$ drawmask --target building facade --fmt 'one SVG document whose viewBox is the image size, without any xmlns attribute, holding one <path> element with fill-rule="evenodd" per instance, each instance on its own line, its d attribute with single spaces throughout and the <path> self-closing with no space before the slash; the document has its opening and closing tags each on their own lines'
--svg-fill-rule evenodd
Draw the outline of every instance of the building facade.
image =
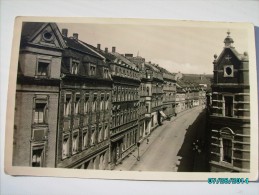
<svg viewBox="0 0 259 195">
<path fill-rule="evenodd" d="M 214 172 L 248 172 L 250 168 L 250 104 L 249 71 L 249 61 L 247 53 L 239 54 L 233 45 L 234 41 L 230 36 L 230 32 L 224 40 L 225 46 L 220 56 L 214 55 L 214 81 L 212 87 L 212 105 L 210 118 L 211 138 L 210 170 Z"/>
<path fill-rule="evenodd" d="M 60 83 L 60 74 L 62 55 L 65 44 L 56 24 L 52 23 L 23 23 L 21 35 L 20 52 L 19 56 L 16 93 L 15 109 L 14 132 L 13 159 L 13 165 L 18 166 L 47 167 L 55 167 L 55 161 L 56 141 L 58 118 L 59 89 Z"/>
</svg>

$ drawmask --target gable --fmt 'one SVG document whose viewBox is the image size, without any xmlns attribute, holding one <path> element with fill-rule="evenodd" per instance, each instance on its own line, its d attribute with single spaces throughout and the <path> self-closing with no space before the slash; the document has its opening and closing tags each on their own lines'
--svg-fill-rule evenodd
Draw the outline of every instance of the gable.
<svg viewBox="0 0 259 195">
<path fill-rule="evenodd" d="M 66 47 L 66 45 L 58 28 L 56 24 L 54 23 L 45 23 L 32 34 L 30 36 L 28 39 L 28 42 L 34 44 L 49 47 L 62 49 Z M 33 30 L 35 30 L 34 28 Z"/>
<path fill-rule="evenodd" d="M 234 67 L 234 69 L 239 69 L 240 64 L 240 60 L 237 52 L 233 50 L 235 49 L 234 48 L 230 49 L 231 48 L 225 48 L 220 55 L 216 63 L 217 67 L 217 70 L 223 70 L 224 66 L 227 65 L 233 65 Z"/>
</svg>

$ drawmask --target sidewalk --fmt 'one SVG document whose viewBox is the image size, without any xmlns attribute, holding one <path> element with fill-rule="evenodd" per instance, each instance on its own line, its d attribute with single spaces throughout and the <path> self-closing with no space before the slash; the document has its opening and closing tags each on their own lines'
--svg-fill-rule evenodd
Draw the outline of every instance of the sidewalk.
<svg viewBox="0 0 259 195">
<path fill-rule="evenodd" d="M 176 120 L 180 117 L 194 109 L 201 109 L 200 105 L 199 107 L 196 107 L 183 111 L 176 116 L 177 117 L 172 117 L 170 121 L 163 121 L 163 125 L 161 126 L 159 126 L 152 131 L 150 135 L 144 138 L 140 145 L 139 149 L 140 162 L 141 160 L 141 156 L 146 152 L 149 147 L 153 142 L 157 136 L 161 133 L 166 126 L 170 124 Z M 126 157 L 122 160 L 121 164 L 117 165 L 114 169 L 114 170 L 121 171 L 127 171 L 131 170 L 132 167 L 139 162 L 139 161 L 137 161 L 138 152 L 138 148 L 136 146 L 136 149 Z"/>
</svg>

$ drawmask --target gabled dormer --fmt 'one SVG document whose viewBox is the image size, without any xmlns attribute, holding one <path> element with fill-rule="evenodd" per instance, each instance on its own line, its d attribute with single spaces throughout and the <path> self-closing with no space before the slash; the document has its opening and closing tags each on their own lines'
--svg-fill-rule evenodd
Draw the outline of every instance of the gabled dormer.
<svg viewBox="0 0 259 195">
<path fill-rule="evenodd" d="M 223 50 L 219 56 L 218 57 L 215 53 L 214 58 L 214 63 L 213 61 L 214 67 L 214 84 L 231 84 L 236 85 L 241 83 L 244 82 L 244 73 L 243 75 L 244 68 L 247 68 L 247 72 L 248 70 L 248 56 L 246 52 L 243 55 L 238 53 L 233 45 L 234 41 L 231 37 L 230 32 L 226 33 L 228 34 L 224 41 L 225 46 Z"/>
<path fill-rule="evenodd" d="M 22 31 L 21 35 L 20 54 L 19 59 L 20 69 L 21 75 L 31 77 L 46 79 L 54 78 L 58 79 L 60 76 L 61 58 L 63 49 L 67 47 L 58 28 L 58 26 L 54 23 L 25 22 L 27 23 L 23 23 Z"/>
</svg>

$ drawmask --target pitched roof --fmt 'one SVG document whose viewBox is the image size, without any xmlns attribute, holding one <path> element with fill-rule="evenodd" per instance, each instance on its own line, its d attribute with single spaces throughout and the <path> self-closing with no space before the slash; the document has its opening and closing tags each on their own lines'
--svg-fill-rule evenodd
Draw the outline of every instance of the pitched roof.
<svg viewBox="0 0 259 195">
<path fill-rule="evenodd" d="M 74 49 L 80 52 L 88 54 L 98 58 L 102 58 L 90 49 L 85 46 L 79 42 L 79 41 L 72 37 L 65 37 L 63 36 L 64 39 L 66 43 L 69 48 Z"/>
<path fill-rule="evenodd" d="M 31 36 L 41 28 L 42 28 L 42 27 L 47 25 L 47 23 L 39 22 L 23 22 L 22 27 L 21 37 L 21 41 L 28 41 Z"/>
</svg>

